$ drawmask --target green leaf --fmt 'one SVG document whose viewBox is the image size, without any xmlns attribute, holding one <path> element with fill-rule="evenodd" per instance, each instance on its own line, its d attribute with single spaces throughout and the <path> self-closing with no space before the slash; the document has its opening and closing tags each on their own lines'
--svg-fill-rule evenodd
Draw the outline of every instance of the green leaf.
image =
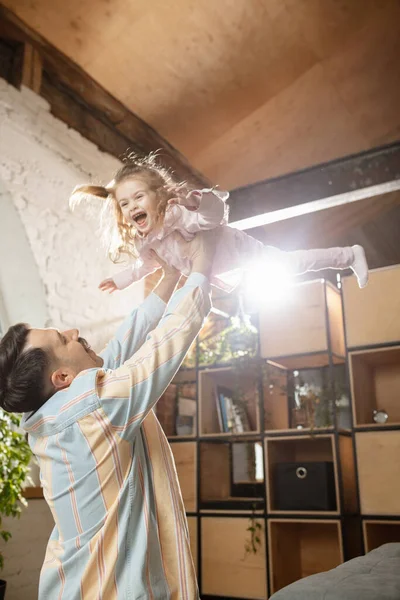
<svg viewBox="0 0 400 600">
<path fill-rule="evenodd" d="M 23 494 L 23 486 L 29 474 L 29 464 L 32 454 L 29 445 L 25 439 L 25 435 L 18 430 L 20 422 L 20 416 L 6 412 L 0 409 L 0 463 L 1 467 L 0 492 L 0 527 L 2 516 L 20 517 L 22 506 L 27 504 Z M 10 532 L 0 530 L 1 537 L 6 543 L 11 536 Z M 2 569 L 4 564 L 4 557 L 0 552 L 0 569 Z"/>
</svg>

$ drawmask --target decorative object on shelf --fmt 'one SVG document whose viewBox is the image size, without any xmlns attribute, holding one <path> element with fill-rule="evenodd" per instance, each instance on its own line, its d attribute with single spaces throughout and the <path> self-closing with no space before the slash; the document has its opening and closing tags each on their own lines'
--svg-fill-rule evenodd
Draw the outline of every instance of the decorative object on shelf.
<svg viewBox="0 0 400 600">
<path fill-rule="evenodd" d="M 389 416 L 387 412 L 385 410 L 381 409 L 379 410 L 374 410 L 373 413 L 373 419 L 375 423 L 380 424 L 385 424 L 388 420 Z"/>
<path fill-rule="evenodd" d="M 331 511 L 336 510 L 336 500 L 333 462 L 286 462 L 276 464 L 273 471 L 274 485 L 274 507 L 276 510 L 307 511 Z"/>
<path fill-rule="evenodd" d="M 308 428 L 312 431 L 316 428 L 327 428 L 333 426 L 334 422 L 333 414 L 334 410 L 332 399 L 333 393 L 329 394 L 329 388 L 324 376 L 323 370 L 317 371 L 312 370 L 309 375 L 305 372 L 293 371 L 294 391 L 294 407 L 293 414 L 294 427 L 299 429 Z"/>
<path fill-rule="evenodd" d="M 22 510 L 22 506 L 27 506 L 27 502 L 23 496 L 23 489 L 24 483 L 29 482 L 29 464 L 32 456 L 31 451 L 23 433 L 17 430 L 21 419 L 16 415 L 7 413 L 0 409 L 0 463 L 1 467 L 0 490 L 0 536 L 6 543 L 11 536 L 11 533 L 2 529 L 1 523 L 3 516 L 19 517 Z M 3 555 L 0 551 L 0 569 L 3 568 L 4 560 Z"/>
</svg>

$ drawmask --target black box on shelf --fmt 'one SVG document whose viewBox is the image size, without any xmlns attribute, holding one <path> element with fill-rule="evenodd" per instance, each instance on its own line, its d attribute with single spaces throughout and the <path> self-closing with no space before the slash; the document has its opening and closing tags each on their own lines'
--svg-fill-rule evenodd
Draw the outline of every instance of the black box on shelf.
<svg viewBox="0 0 400 600">
<path fill-rule="evenodd" d="M 272 509 L 277 510 L 304 511 L 333 511 L 337 509 L 336 502 L 335 484 L 333 462 L 296 462 L 294 463 L 281 463 L 275 465 L 273 473 L 274 503 Z"/>
</svg>

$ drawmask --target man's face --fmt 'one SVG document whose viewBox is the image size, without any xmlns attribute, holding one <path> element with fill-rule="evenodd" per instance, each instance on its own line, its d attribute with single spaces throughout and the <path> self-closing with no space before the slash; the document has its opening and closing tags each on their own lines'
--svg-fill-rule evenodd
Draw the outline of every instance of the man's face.
<svg viewBox="0 0 400 600">
<path fill-rule="evenodd" d="M 84 339 L 79 337 L 79 330 L 73 329 L 62 332 L 56 329 L 30 329 L 27 340 L 27 347 L 34 347 L 41 348 L 51 354 L 51 370 L 50 377 L 52 378 L 56 372 L 66 372 L 66 385 L 58 385 L 52 380 L 56 388 L 67 387 L 71 382 L 81 371 L 93 368 L 97 368 L 103 366 L 103 359 L 94 353 L 90 348 L 89 344 Z"/>
</svg>

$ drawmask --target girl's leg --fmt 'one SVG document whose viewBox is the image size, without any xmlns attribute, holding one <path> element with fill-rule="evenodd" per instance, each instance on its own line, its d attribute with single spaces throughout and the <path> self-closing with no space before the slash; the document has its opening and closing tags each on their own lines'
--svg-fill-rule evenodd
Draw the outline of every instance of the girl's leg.
<svg viewBox="0 0 400 600">
<path fill-rule="evenodd" d="M 271 258 L 275 257 L 283 262 L 293 273 L 298 274 L 304 273 L 308 271 L 317 271 L 329 268 L 341 270 L 349 268 L 352 269 L 356 276 L 360 287 L 365 287 L 368 281 L 368 267 L 363 247 L 356 245 L 351 247 L 336 247 L 325 249 L 300 250 L 291 252 L 286 252 L 267 246 L 266 251 Z"/>
</svg>

